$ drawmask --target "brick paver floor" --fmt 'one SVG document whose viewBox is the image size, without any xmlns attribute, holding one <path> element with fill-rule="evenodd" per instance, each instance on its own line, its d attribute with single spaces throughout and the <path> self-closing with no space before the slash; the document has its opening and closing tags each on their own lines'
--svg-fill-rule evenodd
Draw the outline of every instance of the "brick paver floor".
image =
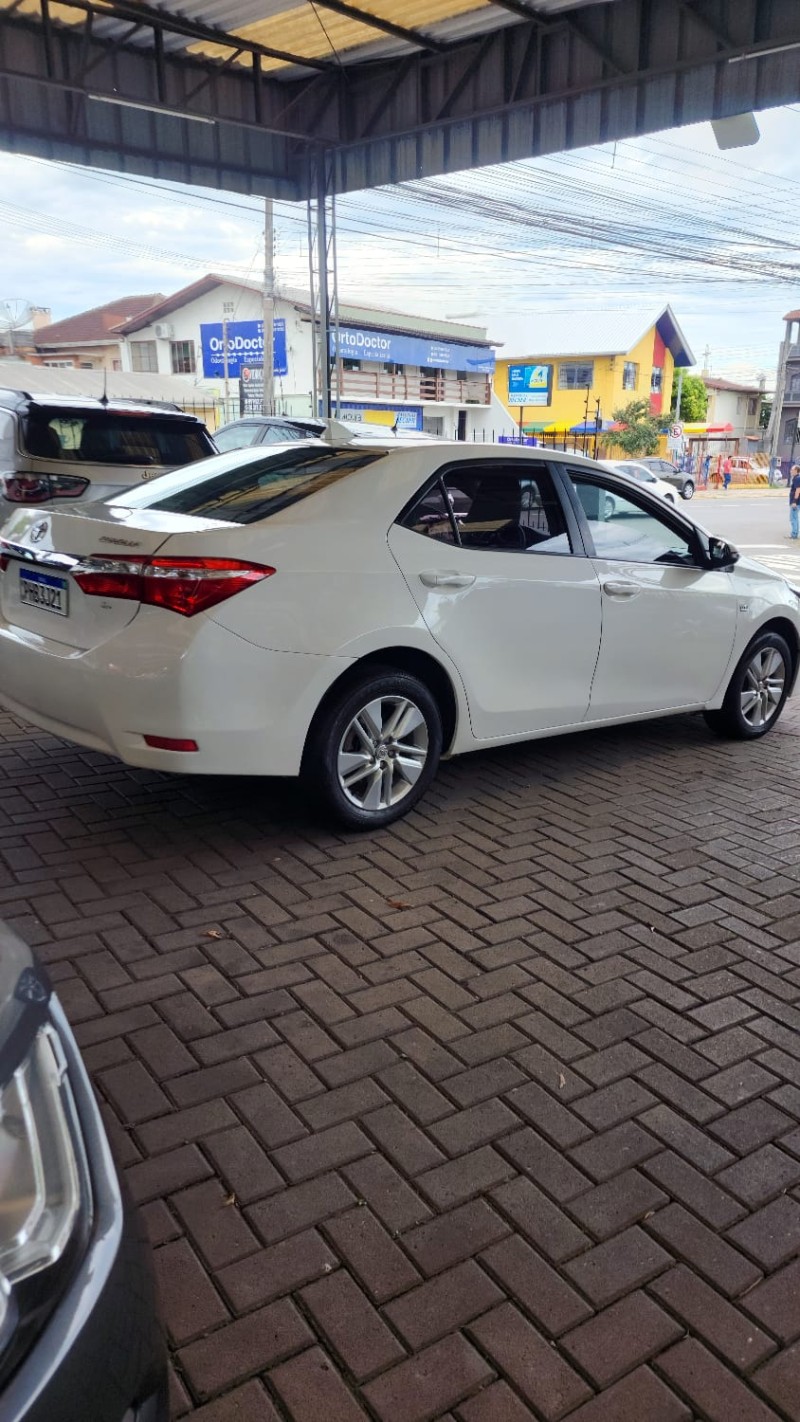
<svg viewBox="0 0 800 1422">
<path fill-rule="evenodd" d="M 753 747 L 715 742 L 697 718 L 570 738 L 468 758 L 445 768 L 424 808 L 391 830 L 363 837 L 321 830 L 293 787 L 170 779 L 132 770 L 3 720 L 0 750 L 0 910 L 44 955 L 72 1020 L 153 1243 L 174 1360 L 174 1412 L 204 1422 L 425 1422 L 557 1422 L 763 1422 L 800 1416 L 800 713 L 792 712 L 771 739 Z"/>
</svg>

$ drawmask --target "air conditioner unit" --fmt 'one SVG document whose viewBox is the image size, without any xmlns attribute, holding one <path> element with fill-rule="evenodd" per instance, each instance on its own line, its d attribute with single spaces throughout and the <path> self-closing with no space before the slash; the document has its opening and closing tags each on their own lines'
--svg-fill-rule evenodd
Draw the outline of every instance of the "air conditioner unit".
<svg viewBox="0 0 800 1422">
<path fill-rule="evenodd" d="M 172 339 L 174 332 L 174 328 L 172 323 L 166 322 L 160 322 L 155 324 L 155 334 L 157 339 Z"/>
</svg>

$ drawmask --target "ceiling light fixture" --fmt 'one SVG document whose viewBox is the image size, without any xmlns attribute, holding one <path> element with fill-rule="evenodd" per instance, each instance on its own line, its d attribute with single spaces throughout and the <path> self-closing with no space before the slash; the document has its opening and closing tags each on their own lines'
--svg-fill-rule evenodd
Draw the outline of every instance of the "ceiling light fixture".
<svg viewBox="0 0 800 1422">
<path fill-rule="evenodd" d="M 143 102 L 139 102 L 125 99 L 112 95 L 89 94 L 88 98 L 93 101 L 151 113 L 158 116 L 168 116 L 210 125 L 214 125 L 217 121 L 210 117 L 163 107 Z"/>
</svg>

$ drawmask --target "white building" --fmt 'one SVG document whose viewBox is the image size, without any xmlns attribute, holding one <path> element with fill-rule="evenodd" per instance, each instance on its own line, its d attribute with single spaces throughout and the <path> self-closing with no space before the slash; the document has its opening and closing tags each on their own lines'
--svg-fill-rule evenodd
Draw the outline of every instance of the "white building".
<svg viewBox="0 0 800 1422">
<path fill-rule="evenodd" d="M 491 440 L 514 431 L 512 419 L 493 393 L 494 350 L 484 328 L 340 303 L 338 357 L 333 369 L 333 393 L 341 418 L 386 421 L 392 413 L 404 426 L 464 440 Z M 250 366 L 263 363 L 262 294 L 257 284 L 208 275 L 125 322 L 120 328 L 122 370 L 185 375 L 219 382 L 220 398 L 225 398 L 228 419 L 239 414 L 239 382 Z M 277 297 L 275 304 L 275 394 L 278 413 L 309 415 L 313 412 L 313 363 L 312 315 L 308 297 L 293 291 Z M 227 372 L 223 344 L 223 322 L 227 323 Z"/>
<path fill-rule="evenodd" d="M 703 375 L 702 379 L 708 393 L 709 401 L 706 416 L 706 423 L 710 428 L 732 426 L 731 441 L 735 441 L 741 453 L 748 453 L 748 446 L 753 446 L 763 438 L 765 433 L 760 427 L 761 411 L 764 399 L 764 385 L 738 383 L 719 378 Z"/>
</svg>

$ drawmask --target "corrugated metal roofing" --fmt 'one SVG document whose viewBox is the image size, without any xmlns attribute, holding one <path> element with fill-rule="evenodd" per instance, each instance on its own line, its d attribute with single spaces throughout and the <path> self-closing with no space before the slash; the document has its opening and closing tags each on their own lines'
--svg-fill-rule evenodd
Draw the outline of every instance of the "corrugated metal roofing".
<svg viewBox="0 0 800 1422">
<path fill-rule="evenodd" d="M 220 393 L 220 381 L 199 379 L 189 376 L 163 375 L 129 372 L 106 372 L 36 366 L 20 360 L 0 360 L 0 388 L 25 391 L 34 395 L 85 396 L 100 397 L 105 391 L 110 398 L 118 398 L 200 404 Z"/>
<path fill-rule="evenodd" d="M 520 23 L 525 13 L 504 7 L 495 0 L 404 0 L 401 7 L 393 0 L 355 0 L 342 6 L 346 14 L 320 0 L 179 0 L 155 0 L 146 8 L 221 31 L 219 44 L 211 38 L 198 40 L 165 31 L 164 49 L 220 60 L 230 60 L 233 52 L 227 35 L 298 58 L 299 64 L 285 58 L 262 56 L 261 70 L 292 79 L 302 72 L 302 60 L 342 65 L 412 53 L 429 43 L 431 48 Z M 108 19 L 99 18 L 93 26 L 96 37 L 152 49 L 152 30 L 132 34 L 129 20 L 110 13 Z M 610 4 L 615 0 L 538 0 L 529 13 L 532 18 L 553 16 L 587 4 Z M 60 0 L 50 0 L 49 15 L 51 24 L 70 26 L 84 23 L 85 11 Z M 38 20 L 41 14 L 40 0 L 0 0 L 0 9 Z M 243 51 L 233 62 L 239 66 L 252 67 L 252 53 Z M 381 22 L 407 32 L 409 38 L 381 29 Z M 93 0 L 99 9 L 111 8 L 110 0 Z"/>
<path fill-rule="evenodd" d="M 649 311 L 589 311 L 579 317 L 572 313 L 557 313 L 517 318 L 503 326 L 499 323 L 505 342 L 504 359 L 520 360 L 548 356 L 554 357 L 619 355 L 628 353 L 654 325 L 660 325 L 662 337 L 677 363 L 684 366 L 694 365 L 695 359 L 668 304 Z"/>
</svg>

